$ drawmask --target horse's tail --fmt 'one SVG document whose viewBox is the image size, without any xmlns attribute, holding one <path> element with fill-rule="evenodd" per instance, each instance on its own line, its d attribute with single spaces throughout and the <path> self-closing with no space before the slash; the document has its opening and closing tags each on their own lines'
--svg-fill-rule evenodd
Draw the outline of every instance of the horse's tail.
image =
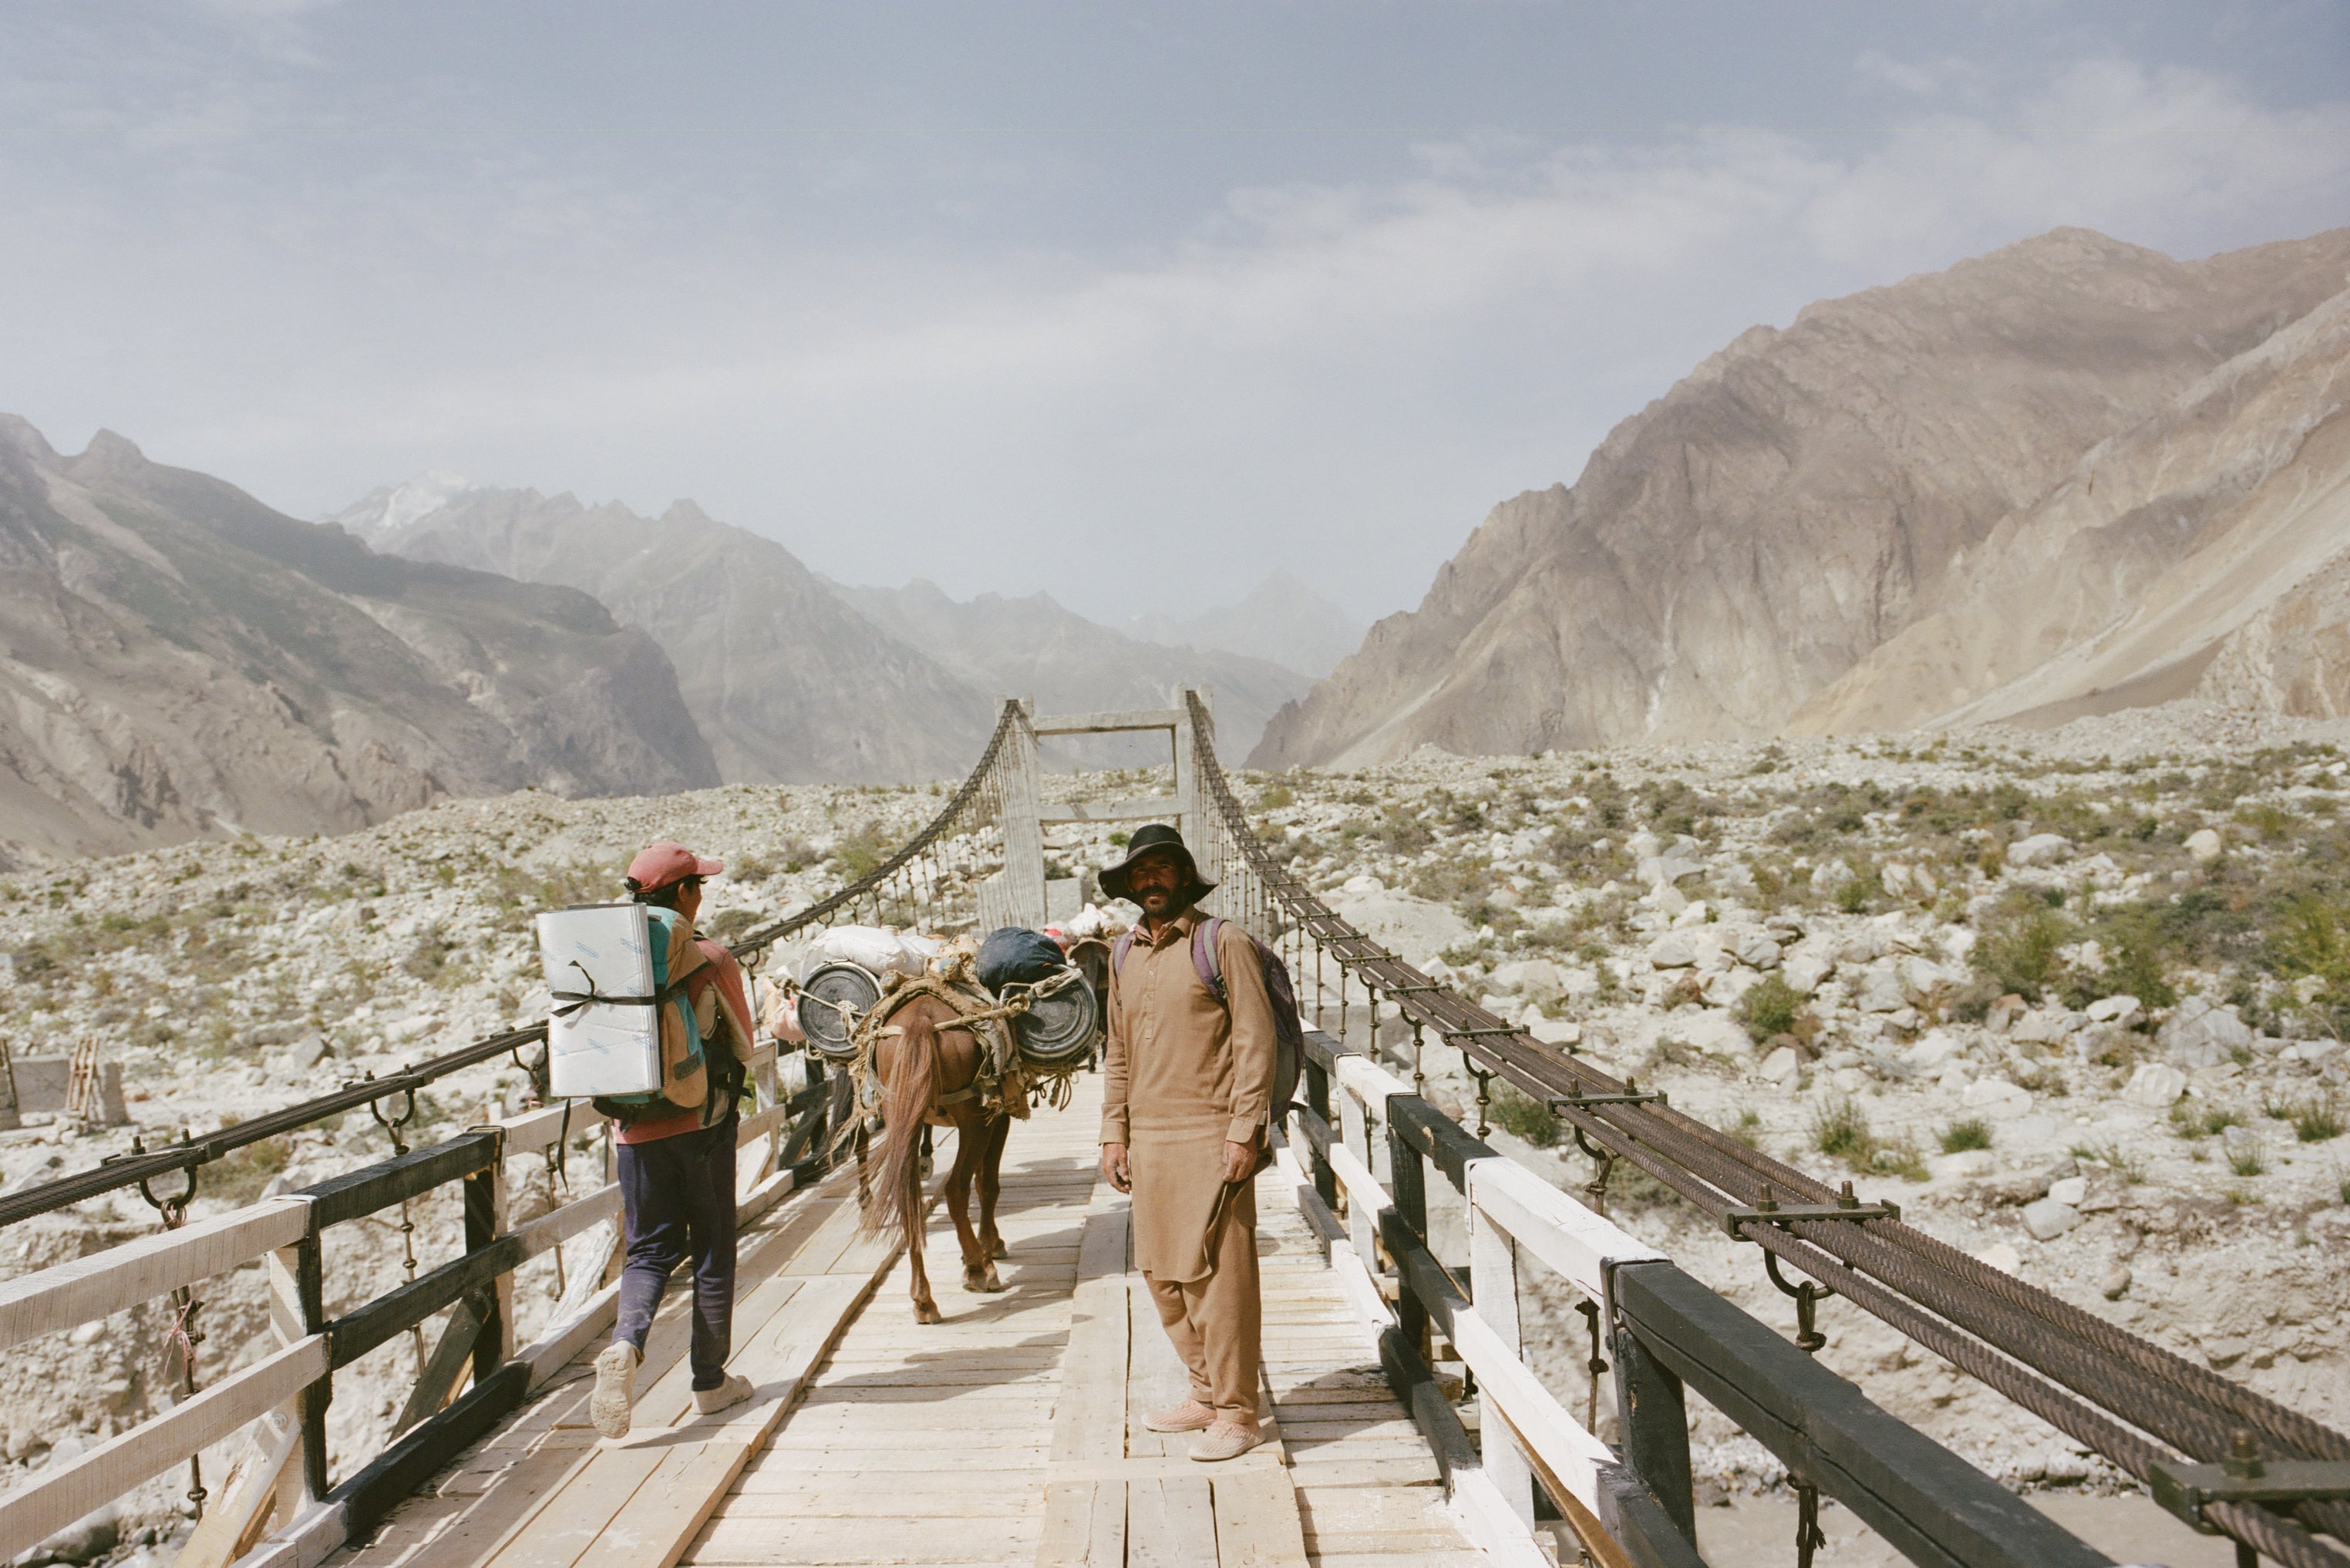
<svg viewBox="0 0 2350 1568">
<path fill-rule="evenodd" d="M 878 1174 L 879 1202 L 868 1203 L 863 1224 L 867 1234 L 890 1233 L 902 1240 L 919 1236 L 923 1220 L 920 1185 L 920 1144 L 925 1117 L 930 1111 L 939 1073 L 940 1044 L 934 1025 L 916 1008 L 902 1008 L 894 1021 L 902 1029 L 896 1070 L 885 1096 L 885 1143 Z"/>
</svg>

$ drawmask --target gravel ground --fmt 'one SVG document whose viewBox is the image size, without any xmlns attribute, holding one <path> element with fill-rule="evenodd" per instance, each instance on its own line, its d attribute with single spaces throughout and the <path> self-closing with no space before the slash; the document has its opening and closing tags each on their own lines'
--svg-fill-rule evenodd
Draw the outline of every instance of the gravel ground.
<svg viewBox="0 0 2350 1568">
<path fill-rule="evenodd" d="M 1669 1091 L 1676 1105 L 1816 1174 L 1898 1199 L 1912 1222 L 1981 1258 L 2334 1425 L 2349 1424 L 2350 1148 L 2341 1026 L 2350 1021 L 2350 779 L 2339 730 L 2177 704 L 2057 730 L 1464 759 L 1430 751 L 1363 773 L 1246 775 L 1236 784 L 1277 853 L 1363 928 L 1556 1046 Z M 536 1015 L 532 910 L 610 898 L 628 853 L 652 836 L 681 836 L 733 863 L 710 901 L 722 932 L 805 906 L 929 819 L 941 789 L 733 787 L 657 800 L 567 801 L 536 794 L 437 805 L 345 838 L 215 842 L 70 866 L 21 866 L 0 880 L 0 950 L 8 953 L 8 1038 L 26 1054 L 91 1036 L 124 1064 L 133 1128 L 0 1132 L 0 1176 L 12 1192 L 130 1146 L 254 1115 Z M 1852 1307 L 1825 1303 L 1824 1361 L 1998 1477 L 2062 1497 L 2116 1489 L 2111 1469 Z M 25 1474 L 155 1411 L 167 1397 L 161 1303 L 0 1357 L 5 1464 Z M 1757 1256 L 1659 1192 L 1617 1178 L 1615 1215 L 1767 1322 L 1793 1331 L 1793 1305 L 1764 1281 Z M 360 1114 L 206 1172 L 199 1214 L 385 1157 L 385 1132 Z M 0 1273 L 19 1273 L 151 1231 L 144 1205 L 119 1197 L 14 1228 L 0 1242 Z M 332 1442 L 354 1461 L 380 1447 L 415 1366 L 404 1338 L 338 1378 Z M 203 1380 L 263 1354 L 260 1274 L 245 1271 L 206 1287 Z M 1709 1501 L 1784 1495 L 1775 1461 L 1710 1411 L 1694 1433 Z M 329 1249 L 329 1310 L 400 1282 L 402 1241 L 390 1223 L 354 1226 Z M 520 1103 L 522 1074 L 491 1063 L 425 1096 L 415 1143 Z M 1534 1106 L 1504 1096 L 1487 1108 L 1495 1141 L 1575 1190 L 1590 1178 Z M 1579 1319 L 1554 1288 L 1534 1354 L 1571 1408 L 1583 1405 Z M 167 1552 L 180 1479 L 153 1485 L 124 1509 L 118 1559 Z M 421 1267 L 460 1248 L 452 1199 L 415 1206 Z M 1109 828 L 1054 828 L 1048 852 L 1068 870 L 1114 858 Z M 1431 1092 L 1473 1125 L 1473 1089 L 1447 1052 L 1427 1050 Z M 536 1262 L 516 1288 L 525 1338 L 552 1306 L 552 1261 Z M 1144 776 L 1054 777 L 1053 797 L 1136 794 Z M 515 1167 L 518 1216 L 548 1200 L 547 1176 Z"/>
</svg>

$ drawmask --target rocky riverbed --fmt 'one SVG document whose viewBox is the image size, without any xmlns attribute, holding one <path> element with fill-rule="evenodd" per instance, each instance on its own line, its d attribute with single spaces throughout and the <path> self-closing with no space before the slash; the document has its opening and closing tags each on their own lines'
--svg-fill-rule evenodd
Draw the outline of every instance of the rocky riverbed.
<svg viewBox="0 0 2350 1568">
<path fill-rule="evenodd" d="M 1470 759 L 1430 752 L 1362 773 L 1248 775 L 1235 784 L 1292 868 L 1364 929 L 1555 1046 L 1670 1092 L 1675 1105 L 1809 1170 L 1900 1201 L 1907 1218 L 1955 1245 L 2327 1421 L 2350 1423 L 2350 1145 L 2342 1027 L 2350 1018 L 2350 773 L 2333 730 L 2181 705 L 2060 730 Z M 55 1053 L 84 1036 L 123 1063 L 133 1127 L 0 1132 L 0 1190 L 16 1191 L 130 1146 L 218 1126 L 478 1038 L 540 1007 L 527 920 L 534 909 L 613 897 L 626 855 L 651 836 L 682 836 L 733 863 L 709 905 L 722 933 L 799 907 L 865 868 L 940 808 L 942 790 L 733 787 L 655 800 L 567 801 L 536 794 L 436 805 L 343 838 L 213 842 L 0 877 L 8 1039 L 18 1054 Z M 2117 1479 L 2067 1441 L 1848 1305 L 1826 1303 L 1822 1358 L 1887 1406 L 2017 1485 L 2095 1490 Z M 172 1395 L 161 1303 L 0 1360 L 5 1464 L 24 1475 L 158 1409 Z M 1793 1305 L 1764 1279 L 1757 1252 L 1619 1171 L 1610 1211 L 1765 1320 L 1793 1331 Z M 385 1157 L 387 1132 L 361 1112 L 207 1170 L 198 1214 Z M 151 1231 L 145 1205 L 120 1196 L 10 1228 L 0 1270 L 16 1274 Z M 399 1339 L 338 1379 L 332 1438 L 355 1461 L 380 1447 L 414 1373 L 415 1345 Z M 206 1286 L 200 1382 L 265 1352 L 261 1276 L 244 1271 Z M 486 1064 L 422 1096 L 412 1143 L 520 1104 L 526 1080 L 513 1064 Z M 395 1214 L 329 1247 L 329 1310 L 400 1282 L 405 1251 Z M 1577 1190 L 1591 1174 L 1535 1106 L 1501 1092 L 1482 1110 L 1496 1142 Z M 1711 1497 L 1774 1488 L 1776 1464 L 1717 1415 L 1701 1413 L 1696 1438 Z M 1556 1293 L 1535 1351 L 1570 1407 L 1582 1407 L 1581 1320 Z M 124 1511 L 118 1555 L 173 1532 L 174 1477 Z M 421 1268 L 460 1248 L 450 1199 L 413 1207 Z M 1114 857 L 1109 827 L 1055 827 L 1048 853 L 1070 870 Z M 1455 1057 L 1426 1049 L 1431 1092 L 1473 1126 L 1482 1113 Z M 517 1282 L 522 1335 L 546 1322 L 556 1291 L 551 1258 Z M 1055 778 L 1053 795 L 1135 794 L 1136 775 Z M 549 1201 L 552 1175 L 513 1168 L 518 1215 Z M 1410 1033 L 1389 1017 L 1377 1037 L 1401 1061 Z M 598 1151 L 583 1144 L 566 1174 L 592 1172 Z M 1349 1034 L 1373 1037 L 1357 992 Z"/>
</svg>

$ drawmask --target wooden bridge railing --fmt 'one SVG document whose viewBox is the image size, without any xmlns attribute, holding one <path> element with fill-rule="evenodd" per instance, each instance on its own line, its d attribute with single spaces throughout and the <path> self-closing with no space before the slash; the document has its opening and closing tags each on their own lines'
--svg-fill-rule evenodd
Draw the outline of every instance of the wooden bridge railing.
<svg viewBox="0 0 2350 1568">
<path fill-rule="evenodd" d="M 1692 1474 L 1684 1389 L 1690 1386 L 1914 1561 L 1944 1568 L 2095 1568 L 2110 1563 L 1986 1475 L 1863 1397 L 1857 1388 L 1607 1220 L 1467 1131 L 1371 1059 L 1319 1031 L 1307 1033 L 1305 1105 L 1292 1116 L 1294 1143 L 1282 1152 L 1344 1287 L 1378 1334 L 1385 1374 L 1436 1453 L 1482 1546 L 1502 1563 L 1535 1568 L 1536 1488 L 1595 1561 L 1610 1568 L 1703 1568 L 1695 1543 Z M 1544 1267 L 1579 1293 L 1597 1327 L 1592 1361 L 1610 1364 L 1622 1447 L 1611 1449 L 1549 1390 L 1522 1357 L 1523 1265 Z M 1464 1267 L 1441 1262 L 1430 1245 L 1427 1197 L 1430 1167 L 1465 1205 L 1469 1254 Z M 1474 1443 L 1434 1377 L 1440 1346 L 1461 1360 L 1481 1400 Z"/>
<path fill-rule="evenodd" d="M 607 1121 L 587 1104 L 528 1110 L 289 1193 L 0 1283 L 0 1351 L 106 1317 L 260 1260 L 268 1272 L 276 1351 L 0 1498 L 0 1562 L 10 1558 L 257 1421 L 256 1437 L 182 1551 L 181 1565 L 224 1563 L 252 1552 L 274 1521 L 280 1529 L 251 1561 L 276 1568 L 312 1568 L 552 1377 L 614 1320 L 618 1285 L 605 1282 L 618 1251 L 619 1195 L 607 1137 L 602 1183 L 517 1226 L 507 1222 L 506 1160 L 542 1152 Z M 413 1200 L 452 1181 L 463 1185 L 464 1252 L 331 1319 L 324 1313 L 321 1236 L 329 1229 Z M 746 1224 L 808 1179 L 833 1123 L 850 1110 L 816 1057 L 806 1057 L 806 1086 L 786 1093 L 772 1042 L 750 1064 L 757 1107 L 739 1120 L 738 1145 L 768 1144 L 744 1173 L 739 1212 Z M 332 1474 L 325 1420 L 336 1369 L 452 1308 L 396 1424 L 392 1444 L 338 1483 Z M 511 1284 L 517 1267 L 600 1224 L 608 1226 L 580 1260 L 551 1323 L 534 1344 L 516 1349 Z"/>
</svg>

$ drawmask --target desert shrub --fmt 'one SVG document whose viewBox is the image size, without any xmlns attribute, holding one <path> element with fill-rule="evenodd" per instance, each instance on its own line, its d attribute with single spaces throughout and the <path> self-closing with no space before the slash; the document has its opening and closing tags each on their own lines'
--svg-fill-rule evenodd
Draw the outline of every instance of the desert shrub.
<svg viewBox="0 0 2350 1568">
<path fill-rule="evenodd" d="M 1971 959 L 1976 971 L 2008 991 L 2037 1003 L 2059 975 L 2058 950 L 2074 938 L 2074 923 L 2043 900 L 2029 894 L 2018 894 L 2004 900 L 1986 918 Z"/>
<path fill-rule="evenodd" d="M 1992 1147 L 1993 1136 L 1989 1123 L 1982 1117 L 1970 1117 L 1954 1122 L 1943 1129 L 1939 1137 L 1939 1147 L 1945 1153 L 1988 1149 Z"/>
<path fill-rule="evenodd" d="M 1762 1041 L 1794 1032 L 1805 1006 L 1805 998 L 1778 974 L 1770 974 L 1747 990 L 1733 1010 L 1736 1016 L 1756 1040 Z"/>
<path fill-rule="evenodd" d="M 1913 1180 L 1924 1180 L 1928 1173 L 1915 1148 L 1907 1139 L 1883 1140 L 1873 1131 L 1863 1110 L 1849 1096 L 1839 1096 L 1814 1110 L 1811 1130 L 1814 1146 L 1821 1152 L 1838 1159 L 1856 1171 L 1866 1174 L 1896 1175 Z"/>
<path fill-rule="evenodd" d="M 851 881 L 858 880 L 873 872 L 888 856 L 869 828 L 843 836 L 836 843 L 831 856 L 843 876 Z"/>
<path fill-rule="evenodd" d="M 2282 1108 L 2282 1117 L 2294 1125 L 2298 1141 L 2308 1143 L 2327 1141 L 2342 1136 L 2345 1127 L 2342 1108 L 2337 1099 L 2331 1094 L 2318 1096 Z"/>
<path fill-rule="evenodd" d="M 1507 1084 L 1495 1083 L 1489 1109 L 1491 1122 L 1535 1147 L 1549 1147 L 1560 1137 L 1560 1124 L 1546 1107 Z"/>
<path fill-rule="evenodd" d="M 2283 979 L 2314 978 L 2323 981 L 2323 989 L 2312 1005 L 2338 1028 L 2350 1022 L 2350 911 L 2342 900 L 2311 893 L 2294 898 L 2271 929 L 2265 945 L 2270 968 Z"/>
<path fill-rule="evenodd" d="M 2148 1010 L 2174 1006 L 2179 998 L 2168 977 L 2168 942 L 2158 918 L 2152 909 L 2126 908 L 2113 911 L 2098 923 L 2095 936 L 2108 957 L 2097 982 L 2101 993 L 2135 996 Z"/>
</svg>

